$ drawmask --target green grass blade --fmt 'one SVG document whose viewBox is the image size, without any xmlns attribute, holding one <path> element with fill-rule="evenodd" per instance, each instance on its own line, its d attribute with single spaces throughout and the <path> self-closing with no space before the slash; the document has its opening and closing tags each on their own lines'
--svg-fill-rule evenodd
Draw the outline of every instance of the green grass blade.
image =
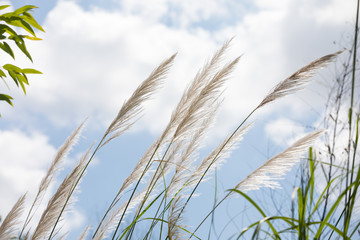
<svg viewBox="0 0 360 240">
<path fill-rule="evenodd" d="M 241 191 L 237 189 L 230 189 L 230 191 L 235 192 L 241 195 L 253 205 L 264 218 L 266 218 L 267 217 L 263 210 L 256 204 L 254 200 L 249 197 L 248 195 Z M 275 228 L 271 223 L 270 221 L 266 221 L 267 225 L 268 224 L 272 231 L 275 237 L 277 237 L 279 240 L 280 238 L 279 234 Z"/>
</svg>

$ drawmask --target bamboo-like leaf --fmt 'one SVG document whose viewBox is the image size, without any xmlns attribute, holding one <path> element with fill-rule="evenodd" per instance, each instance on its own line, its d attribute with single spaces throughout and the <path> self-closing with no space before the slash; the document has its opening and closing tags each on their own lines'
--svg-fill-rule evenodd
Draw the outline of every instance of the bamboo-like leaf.
<svg viewBox="0 0 360 240">
<path fill-rule="evenodd" d="M 23 14 L 21 13 L 28 12 L 30 10 L 37 8 L 39 7 L 32 5 L 26 5 L 24 6 L 19 8 L 14 11 L 14 13 L 19 14 Z"/>
<path fill-rule="evenodd" d="M 6 70 L 10 71 L 21 72 L 22 70 L 22 69 L 14 65 L 10 64 L 7 64 L 3 65 L 3 68 Z"/>
<path fill-rule="evenodd" d="M 1 5 L 0 8 L 0 10 L 2 10 L 6 8 L 10 7 L 10 5 Z"/>
<path fill-rule="evenodd" d="M 27 68 L 25 68 L 21 70 L 22 73 L 27 74 L 41 74 L 43 73 L 35 69 Z"/>
<path fill-rule="evenodd" d="M 44 30 L 37 22 L 30 13 L 26 12 L 24 12 L 20 17 L 22 18 L 32 26 L 43 32 L 45 32 Z"/>
<path fill-rule="evenodd" d="M 12 100 L 14 99 L 10 96 L 5 94 L 0 94 L 0 101 L 5 101 L 12 106 L 13 106 L 13 104 L 11 100 Z"/>
<path fill-rule="evenodd" d="M 1 44 L 0 42 L 0 48 L 7 53 L 14 59 L 15 59 L 14 53 L 13 52 L 11 48 L 6 42 L 2 42 Z"/>
</svg>

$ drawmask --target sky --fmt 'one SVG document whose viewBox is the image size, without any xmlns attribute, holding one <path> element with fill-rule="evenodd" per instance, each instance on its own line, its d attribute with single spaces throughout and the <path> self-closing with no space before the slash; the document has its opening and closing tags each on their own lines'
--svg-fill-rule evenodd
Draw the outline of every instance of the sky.
<svg viewBox="0 0 360 240">
<path fill-rule="evenodd" d="M 122 104 L 159 63 L 173 54 L 178 53 L 164 85 L 145 106 L 142 117 L 129 132 L 107 146 L 96 158 L 82 182 L 75 209 L 67 222 L 72 228 L 81 230 L 88 222 L 96 222 L 123 180 L 147 148 L 160 133 L 166 124 L 183 91 L 201 67 L 223 43 L 233 37 L 230 49 L 226 55 L 227 62 L 242 54 L 240 62 L 226 84 L 224 91 L 224 99 L 215 124 L 206 141 L 207 146 L 214 146 L 236 127 L 241 121 L 277 83 L 311 61 L 344 48 L 351 40 L 351 33 L 355 19 L 355 1 L 329 0 L 253 0 L 200 0 L 196 1 L 154 0 L 143 1 L 137 0 L 77 0 L 0 1 L 1 5 L 11 3 L 16 8 L 27 3 L 38 6 L 32 13 L 46 31 L 36 33 L 43 41 L 28 42 L 27 46 L 34 60 L 33 64 L 17 52 L 16 65 L 40 70 L 44 74 L 31 76 L 26 96 L 14 85 L 9 84 L 10 90 L 1 85 L 1 90 L 14 97 L 14 108 L 1 102 L 0 137 L 0 207 L 0 215 L 4 216 L 22 193 L 28 191 L 28 200 L 32 197 L 40 181 L 61 144 L 81 122 L 87 119 L 86 126 L 82 136 L 65 162 L 64 171 L 70 169 L 91 144 L 97 143 Z M 219 171 L 218 178 L 223 190 L 230 188 L 263 162 L 318 125 L 329 89 L 329 79 L 335 66 L 329 65 L 329 71 L 321 71 L 305 89 L 268 106 L 257 113 L 252 120 L 255 124 L 242 143 Z M 2 62 L 13 62 L 8 56 L 1 55 Z M 213 182 L 208 184 L 209 189 L 213 187 Z"/>
</svg>

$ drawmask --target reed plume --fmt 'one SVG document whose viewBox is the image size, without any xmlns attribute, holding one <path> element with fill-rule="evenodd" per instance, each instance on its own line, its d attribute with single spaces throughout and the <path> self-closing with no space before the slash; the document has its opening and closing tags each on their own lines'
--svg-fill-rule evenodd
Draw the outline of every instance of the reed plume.
<svg viewBox="0 0 360 240">
<path fill-rule="evenodd" d="M 282 97 L 293 93 L 303 88 L 305 84 L 309 82 L 309 80 L 318 70 L 323 68 L 335 60 L 337 56 L 343 52 L 343 50 L 335 53 L 324 56 L 318 59 L 313 61 L 307 65 L 301 68 L 289 77 L 284 80 L 277 85 L 275 87 L 262 101 L 257 107 L 256 109 L 260 108 L 273 101 Z"/>
<path fill-rule="evenodd" d="M 162 84 L 166 74 L 171 66 L 171 65 L 176 55 L 176 53 L 162 63 L 153 71 L 147 79 L 143 81 L 140 85 L 134 92 L 130 98 L 123 104 L 117 115 L 108 128 L 105 133 L 106 141 L 101 145 L 104 145 L 113 139 L 119 136 L 131 127 L 135 122 L 134 118 L 135 118 L 141 113 L 142 109 L 141 105 L 144 101 L 148 100 L 151 96 Z"/>
<path fill-rule="evenodd" d="M 191 176 L 186 181 L 189 186 L 193 185 L 204 179 L 204 172 L 212 171 L 215 167 L 215 166 L 220 164 L 230 155 L 233 150 L 237 148 L 238 145 L 243 138 L 243 137 L 253 124 L 249 124 L 241 128 L 232 135 L 228 137 L 220 144 L 206 157 L 203 160 L 197 167 Z"/>
<path fill-rule="evenodd" d="M 181 188 L 182 188 L 187 178 L 191 175 L 193 171 L 191 169 L 194 165 L 198 158 L 198 154 L 197 151 L 201 148 L 200 144 L 204 137 L 206 132 L 212 124 L 221 103 L 215 101 L 212 105 L 212 109 L 209 110 L 209 113 L 200 125 L 200 126 L 186 143 L 183 149 L 184 149 L 179 155 L 179 159 L 174 161 L 175 167 L 175 172 L 168 186 L 167 191 L 167 195 L 172 196 Z"/>
<path fill-rule="evenodd" d="M 211 78 L 209 82 L 205 85 L 199 93 L 197 97 L 192 101 L 191 105 L 189 105 L 187 112 L 183 117 L 178 125 L 174 134 L 174 138 L 186 136 L 186 131 L 191 131 L 198 121 L 200 119 L 202 119 L 210 112 L 206 111 L 208 104 L 212 103 L 214 99 L 218 98 L 221 92 L 221 88 L 236 65 L 240 59 L 240 57 L 234 58 L 234 60 L 227 64 Z"/>
<path fill-rule="evenodd" d="M 100 240 L 106 238 L 107 235 L 117 227 L 118 223 L 120 220 L 120 216 L 122 216 L 129 213 L 129 211 L 138 205 L 140 201 L 144 198 L 145 192 L 146 189 L 144 189 L 138 193 L 130 200 L 123 202 L 118 208 L 111 212 L 111 214 L 106 217 L 106 219 L 100 223 L 97 230 L 91 239 L 96 240 Z"/>
<path fill-rule="evenodd" d="M 183 228 L 183 220 L 180 214 L 181 211 L 183 206 L 182 197 L 179 195 L 174 198 L 171 203 L 170 206 L 168 217 L 168 236 L 169 240 L 177 240 L 182 239 L 183 235 L 179 229 L 181 225 Z"/>
<path fill-rule="evenodd" d="M 26 227 L 30 222 L 34 213 L 32 212 L 35 206 L 40 202 L 41 202 L 43 194 L 44 194 L 55 176 L 55 175 L 59 168 L 62 161 L 67 155 L 71 149 L 77 142 L 85 123 L 86 122 L 83 122 L 76 128 L 72 134 L 68 137 L 64 143 L 59 149 L 46 174 L 40 183 L 38 191 L 28 213 L 21 231 L 20 234 L 20 239 L 22 235 L 22 234 Z"/>
<path fill-rule="evenodd" d="M 79 174 L 82 169 L 83 169 L 87 159 L 89 156 L 91 148 L 83 156 L 78 163 L 74 168 L 70 174 L 66 176 L 66 177 L 60 185 L 57 190 L 53 196 L 49 201 L 47 206 L 42 215 L 37 226 L 31 239 L 33 240 L 42 239 L 49 235 L 49 240 L 55 232 L 56 227 L 63 212 L 67 201 L 68 201 L 68 197 L 73 188 Z"/>
<path fill-rule="evenodd" d="M 79 240 L 86 240 L 86 237 L 90 228 L 90 227 L 88 224 L 80 235 L 78 239 Z"/>
<path fill-rule="evenodd" d="M 17 230 L 16 225 L 19 223 L 21 214 L 24 206 L 24 203 L 26 194 L 23 194 L 14 205 L 3 221 L 0 227 L 0 239 L 6 240 L 9 239 L 13 239 L 13 237 L 17 235 L 15 235 L 15 231 Z"/>
<path fill-rule="evenodd" d="M 184 92 L 178 104 L 172 114 L 169 122 L 167 126 L 161 135 L 160 139 L 165 139 L 170 133 L 176 127 L 186 114 L 188 110 L 190 105 L 198 98 L 200 93 L 204 87 L 204 86 L 208 85 L 209 81 L 216 72 L 219 67 L 220 62 L 221 62 L 226 51 L 228 49 L 232 39 L 228 40 L 230 41 L 225 41 L 221 48 L 214 54 L 210 61 L 206 63 L 204 67 L 197 73 L 194 79 Z"/>
<path fill-rule="evenodd" d="M 318 138 L 322 131 L 316 131 L 305 136 L 297 141 L 287 149 L 268 160 L 261 166 L 257 169 L 251 173 L 243 180 L 236 185 L 234 188 L 243 191 L 255 190 L 264 187 L 268 187 L 272 188 L 279 187 L 278 180 L 280 180 L 283 175 L 291 169 L 294 164 L 298 162 L 301 156 L 312 144 L 316 138 Z"/>
</svg>

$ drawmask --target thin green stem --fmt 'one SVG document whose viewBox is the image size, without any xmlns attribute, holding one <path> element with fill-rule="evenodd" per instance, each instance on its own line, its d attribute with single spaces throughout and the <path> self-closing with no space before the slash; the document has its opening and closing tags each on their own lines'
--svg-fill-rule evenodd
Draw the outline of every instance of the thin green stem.
<svg viewBox="0 0 360 240">
<path fill-rule="evenodd" d="M 351 96 L 349 114 L 349 121 L 348 119 L 349 127 L 348 152 L 347 170 L 349 171 L 350 169 L 350 157 L 352 137 L 352 124 L 353 106 L 354 98 L 355 80 L 356 66 L 357 48 L 358 30 L 359 10 L 359 6 L 360 0 L 358 0 L 357 3 L 356 22 L 355 27 L 355 31 L 353 51 L 353 60 L 352 73 Z M 347 234 L 348 229 L 351 216 L 351 205 L 350 201 L 352 201 L 351 199 L 352 191 L 353 190 L 349 189 L 349 193 L 345 197 L 345 206 L 346 212 L 345 210 L 344 227 L 344 236 L 348 235 Z M 353 177 L 353 170 L 350 175 L 350 179 L 348 179 L 348 175 L 347 173 L 346 180 L 346 186 L 347 186 L 352 183 Z M 354 164 L 355 158 L 353 158 L 351 169 L 354 170 Z"/>
<path fill-rule="evenodd" d="M 112 240 L 114 240 L 114 239 L 122 221 L 129 206 L 131 201 L 134 196 L 137 189 L 140 183 L 146 172 L 150 167 L 152 160 L 156 152 L 159 148 L 160 146 L 160 142 L 156 147 L 149 160 L 145 168 L 137 182 L 126 205 L 121 217 L 118 223 L 112 238 Z"/>
</svg>

